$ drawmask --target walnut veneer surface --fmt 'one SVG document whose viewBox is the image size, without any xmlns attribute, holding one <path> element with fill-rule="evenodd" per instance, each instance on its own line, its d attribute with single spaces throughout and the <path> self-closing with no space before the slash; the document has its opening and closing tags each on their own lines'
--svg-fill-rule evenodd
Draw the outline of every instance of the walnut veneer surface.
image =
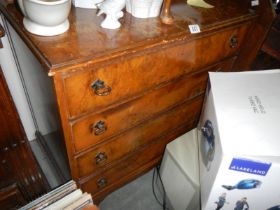
<svg viewBox="0 0 280 210">
<path fill-rule="evenodd" d="M 52 37 L 42 37 L 30 34 L 23 28 L 21 15 L 13 4 L 9 4 L 2 0 L 0 8 L 2 12 L 41 63 L 49 75 L 53 77 L 56 94 L 72 176 L 80 185 L 83 190 L 92 193 L 93 198 L 98 202 L 109 193 L 155 166 L 161 159 L 166 144 L 175 138 L 195 127 L 200 115 L 207 78 L 207 71 L 228 71 L 248 69 L 263 41 L 274 17 L 270 1 L 260 1 L 260 5 L 251 8 L 251 1 L 239 0 L 207 0 L 216 7 L 212 9 L 197 8 L 189 6 L 183 1 L 172 1 L 171 12 L 173 16 L 173 25 L 164 25 L 159 18 L 137 19 L 126 13 L 121 20 L 122 25 L 120 29 L 110 30 L 101 28 L 100 24 L 104 16 L 96 17 L 96 10 L 73 8 L 69 17 L 70 23 L 70 30 L 61 35 Z M 199 24 L 202 33 L 191 34 L 188 28 L 189 24 Z"/>
</svg>

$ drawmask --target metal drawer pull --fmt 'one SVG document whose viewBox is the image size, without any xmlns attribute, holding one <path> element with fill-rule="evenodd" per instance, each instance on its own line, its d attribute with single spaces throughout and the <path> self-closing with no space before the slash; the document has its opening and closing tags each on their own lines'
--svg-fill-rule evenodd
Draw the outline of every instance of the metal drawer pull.
<svg viewBox="0 0 280 210">
<path fill-rule="evenodd" d="M 233 48 L 237 47 L 238 43 L 238 39 L 236 35 L 235 35 L 231 37 L 230 40 L 230 47 Z"/>
<path fill-rule="evenodd" d="M 111 92 L 111 87 L 110 87 L 107 85 L 106 85 L 104 81 L 97 79 L 91 86 L 94 91 L 96 95 L 101 96 L 106 96 L 110 94 Z"/>
<path fill-rule="evenodd" d="M 96 164 L 98 165 L 103 163 L 107 160 L 107 156 L 105 152 L 98 152 L 95 157 Z"/>
<path fill-rule="evenodd" d="M 98 187 L 101 188 L 105 187 L 107 184 L 108 183 L 106 179 L 104 178 L 102 178 L 98 180 L 97 183 Z"/>
<path fill-rule="evenodd" d="M 92 131 L 90 132 L 94 132 L 95 135 L 100 135 L 106 131 L 107 130 L 107 126 L 105 122 L 101 120 L 99 121 L 95 124 L 93 126 L 93 123 L 90 127 Z"/>
</svg>

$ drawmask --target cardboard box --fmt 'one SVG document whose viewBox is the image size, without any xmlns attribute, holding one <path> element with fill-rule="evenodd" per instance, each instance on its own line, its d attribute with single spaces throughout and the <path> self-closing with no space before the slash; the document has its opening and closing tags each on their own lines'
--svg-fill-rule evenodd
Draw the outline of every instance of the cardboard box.
<svg viewBox="0 0 280 210">
<path fill-rule="evenodd" d="M 235 210 L 250 209 L 255 210 L 280 209 L 280 108 L 280 70 L 274 70 L 272 71 L 266 71 L 235 73 L 210 73 L 210 78 L 204 106 L 199 125 L 199 147 L 201 194 L 202 210 L 224 209 Z"/>
<path fill-rule="evenodd" d="M 163 159 L 160 170 L 161 177 L 166 191 L 167 199 L 168 209 L 173 210 L 200 210 L 200 194 L 199 177 L 198 152 L 197 129 L 194 129 L 179 137 L 173 141 L 167 144 Z"/>
</svg>

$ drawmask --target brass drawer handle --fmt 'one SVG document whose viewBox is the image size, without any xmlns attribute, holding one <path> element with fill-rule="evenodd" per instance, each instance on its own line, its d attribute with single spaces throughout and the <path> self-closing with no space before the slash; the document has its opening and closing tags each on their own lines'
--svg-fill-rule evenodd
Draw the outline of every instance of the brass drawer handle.
<svg viewBox="0 0 280 210">
<path fill-rule="evenodd" d="M 96 164 L 98 165 L 103 163 L 107 160 L 107 156 L 105 152 L 98 152 L 95 157 Z"/>
<path fill-rule="evenodd" d="M 97 182 L 98 187 L 101 188 L 105 187 L 106 186 L 108 182 L 107 183 L 107 179 L 103 178 L 100 178 Z"/>
<path fill-rule="evenodd" d="M 233 48 L 237 47 L 238 43 L 238 39 L 236 35 L 235 35 L 231 37 L 230 40 L 230 44 L 229 44 L 231 48 Z"/>
<path fill-rule="evenodd" d="M 95 135 L 100 135 L 104 133 L 107 129 L 107 126 L 105 122 L 101 120 L 99 121 L 93 125 L 89 126 L 91 127 L 92 133 L 93 131 Z"/>
<path fill-rule="evenodd" d="M 97 79 L 91 86 L 94 91 L 96 95 L 101 96 L 106 96 L 110 94 L 112 89 L 107 84 L 106 86 L 105 82 L 99 79 Z"/>
</svg>

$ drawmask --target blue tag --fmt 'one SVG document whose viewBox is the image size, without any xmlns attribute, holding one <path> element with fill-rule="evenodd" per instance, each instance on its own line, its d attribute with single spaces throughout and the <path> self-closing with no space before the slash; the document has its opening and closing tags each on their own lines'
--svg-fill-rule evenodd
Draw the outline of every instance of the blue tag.
<svg viewBox="0 0 280 210">
<path fill-rule="evenodd" d="M 231 170 L 233 170 L 247 173 L 254 174 L 263 176 L 267 176 L 266 175 L 271 166 L 271 163 L 264 163 L 250 160 L 246 159 L 241 159 L 233 158 L 229 168 Z"/>
</svg>

